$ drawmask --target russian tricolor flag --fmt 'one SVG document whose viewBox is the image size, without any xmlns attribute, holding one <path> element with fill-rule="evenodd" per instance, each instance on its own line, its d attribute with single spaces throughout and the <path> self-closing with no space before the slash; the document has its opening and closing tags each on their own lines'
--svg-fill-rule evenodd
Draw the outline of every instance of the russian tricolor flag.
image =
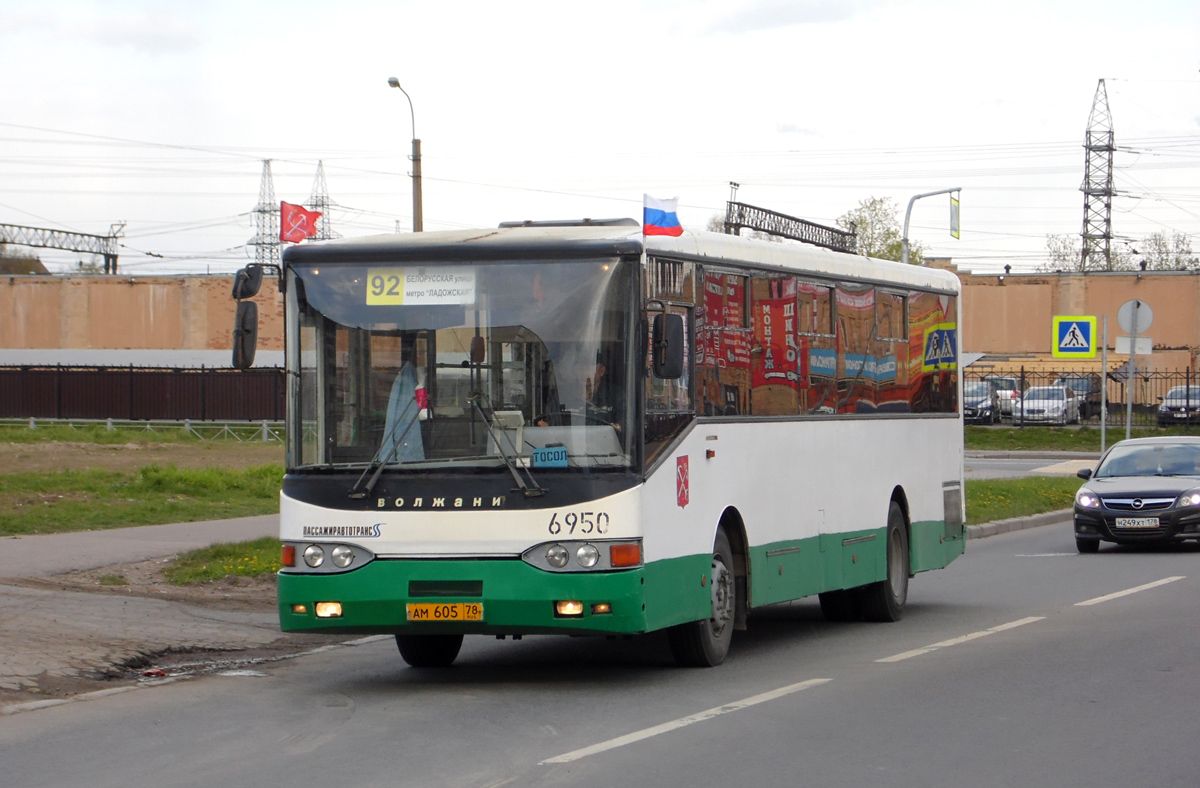
<svg viewBox="0 0 1200 788">
<path fill-rule="evenodd" d="M 683 231 L 676 213 L 678 198 L 674 198 L 667 200 L 661 200 L 646 194 L 644 198 L 643 227 L 643 234 L 648 236 L 653 235 L 680 236 Z"/>
</svg>

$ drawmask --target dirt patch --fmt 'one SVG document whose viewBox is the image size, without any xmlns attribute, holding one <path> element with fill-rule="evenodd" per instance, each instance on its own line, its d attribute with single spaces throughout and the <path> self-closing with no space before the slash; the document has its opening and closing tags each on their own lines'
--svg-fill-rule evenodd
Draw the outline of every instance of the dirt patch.
<svg viewBox="0 0 1200 788">
<path fill-rule="evenodd" d="M 58 617 L 41 618 L 38 632 L 55 645 L 46 653 L 56 655 L 53 668 L 29 674 L 16 686 L 0 687 L 0 707 L 14 707 L 22 703 L 52 701 L 102 689 L 189 678 L 232 670 L 253 670 L 314 648 L 347 641 L 355 636 L 279 632 L 277 628 L 275 575 L 270 574 L 256 578 L 230 577 L 214 582 L 181 586 L 168 583 L 161 573 L 174 559 L 166 558 L 114 565 L 42 578 L 5 579 L 5 585 L 48 591 L 153 599 L 181 605 L 158 613 L 167 617 L 138 632 L 115 625 L 82 640 L 71 626 L 55 627 Z M 195 631 L 191 625 L 197 614 L 185 612 L 198 607 L 215 611 L 207 617 L 223 623 Z"/>
<path fill-rule="evenodd" d="M 55 442 L 27 444 L 0 443 L 0 474 L 27 472 L 51 472 L 69 470 L 100 469 L 122 471 L 134 470 L 150 464 L 173 465 L 182 468 L 227 467 L 242 469 L 271 463 L 284 465 L 284 448 L 278 443 L 212 441 L 201 443 L 142 443 L 110 444 Z"/>
<path fill-rule="evenodd" d="M 274 612 L 276 608 L 276 577 L 271 573 L 256 578 L 232 576 L 208 583 L 177 585 L 169 583 L 162 574 L 163 569 L 171 565 L 174 558 L 161 558 L 140 562 L 119 564 L 93 569 L 76 571 L 47 577 L 4 581 L 9 584 L 35 588 L 151 598 L 240 612 Z"/>
</svg>

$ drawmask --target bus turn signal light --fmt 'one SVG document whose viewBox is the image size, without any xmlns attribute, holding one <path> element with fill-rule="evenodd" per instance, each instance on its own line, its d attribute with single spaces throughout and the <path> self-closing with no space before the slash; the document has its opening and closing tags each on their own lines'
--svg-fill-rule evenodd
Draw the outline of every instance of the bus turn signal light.
<svg viewBox="0 0 1200 788">
<path fill-rule="evenodd" d="M 636 543 L 630 544 L 614 544 L 610 546 L 610 562 L 613 567 L 619 567 L 636 566 L 641 563 L 641 557 L 640 544 Z"/>
<path fill-rule="evenodd" d="M 286 544 L 282 546 L 281 561 L 282 566 L 287 567 L 295 567 L 296 551 L 294 545 Z"/>
</svg>

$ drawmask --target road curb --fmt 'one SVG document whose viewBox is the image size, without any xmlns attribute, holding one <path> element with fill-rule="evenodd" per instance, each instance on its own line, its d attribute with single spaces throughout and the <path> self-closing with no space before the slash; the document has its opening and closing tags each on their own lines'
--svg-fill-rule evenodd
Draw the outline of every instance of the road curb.
<svg viewBox="0 0 1200 788">
<path fill-rule="evenodd" d="M 1023 517 L 1011 518 L 978 525 L 969 525 L 965 527 L 966 537 L 970 539 L 984 538 L 1001 534 L 1060 523 L 1071 520 L 1073 515 L 1073 509 L 1064 509 Z"/>
</svg>

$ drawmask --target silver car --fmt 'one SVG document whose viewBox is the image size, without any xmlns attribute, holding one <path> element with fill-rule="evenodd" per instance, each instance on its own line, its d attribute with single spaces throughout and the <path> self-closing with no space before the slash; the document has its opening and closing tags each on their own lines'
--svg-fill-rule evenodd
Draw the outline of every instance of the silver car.
<svg viewBox="0 0 1200 788">
<path fill-rule="evenodd" d="M 1029 388 L 1015 404 L 1013 417 L 1014 422 L 1055 424 L 1062 425 L 1079 423 L 1079 402 L 1071 388 L 1064 386 L 1043 386 Z"/>
</svg>

